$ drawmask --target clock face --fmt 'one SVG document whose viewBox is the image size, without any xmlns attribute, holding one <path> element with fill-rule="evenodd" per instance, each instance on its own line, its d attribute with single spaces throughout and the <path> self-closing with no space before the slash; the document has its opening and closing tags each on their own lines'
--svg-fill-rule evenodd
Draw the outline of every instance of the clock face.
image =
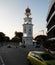
<svg viewBox="0 0 55 65">
<path fill-rule="evenodd" d="M 31 32 L 31 29 L 29 29 L 29 32 Z"/>
<path fill-rule="evenodd" d="M 31 20 L 28 21 L 31 22 Z"/>
<path fill-rule="evenodd" d="M 30 28 L 29 31 L 29 35 L 33 34 L 32 33 Z"/>
</svg>

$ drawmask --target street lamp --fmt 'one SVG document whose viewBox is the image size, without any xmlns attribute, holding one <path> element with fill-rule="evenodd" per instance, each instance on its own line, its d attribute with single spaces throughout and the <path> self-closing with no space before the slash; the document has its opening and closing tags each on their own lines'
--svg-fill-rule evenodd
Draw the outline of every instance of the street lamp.
<svg viewBox="0 0 55 65">
<path fill-rule="evenodd" d="M 41 30 L 41 33 L 42 31 L 44 36 L 44 30 Z"/>
</svg>

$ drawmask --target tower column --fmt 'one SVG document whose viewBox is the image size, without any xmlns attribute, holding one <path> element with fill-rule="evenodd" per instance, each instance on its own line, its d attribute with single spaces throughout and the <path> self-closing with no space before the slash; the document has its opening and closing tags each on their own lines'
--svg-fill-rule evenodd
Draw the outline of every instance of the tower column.
<svg viewBox="0 0 55 65">
<path fill-rule="evenodd" d="M 27 46 L 33 45 L 33 29 L 32 18 L 28 16 L 30 16 L 31 15 L 30 10 L 28 7 L 25 11 L 25 13 L 26 17 L 24 18 L 23 31 L 23 44 Z"/>
</svg>

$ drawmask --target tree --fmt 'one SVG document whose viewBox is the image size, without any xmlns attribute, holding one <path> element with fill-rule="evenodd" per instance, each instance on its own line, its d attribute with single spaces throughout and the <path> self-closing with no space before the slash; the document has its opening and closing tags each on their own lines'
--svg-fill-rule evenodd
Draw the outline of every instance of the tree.
<svg viewBox="0 0 55 65">
<path fill-rule="evenodd" d="M 7 36 L 5 36 L 5 41 L 8 42 L 10 41 L 10 38 Z"/>
<path fill-rule="evenodd" d="M 23 33 L 21 32 L 17 32 L 16 30 L 15 34 L 15 38 L 16 36 L 18 38 L 21 43 L 22 41 Z"/>
<path fill-rule="evenodd" d="M 5 34 L 2 32 L 0 32 L 0 42 L 2 43 L 0 43 L 3 47 L 3 43 L 5 40 Z"/>
<path fill-rule="evenodd" d="M 2 32 L 0 32 L 0 42 L 4 42 L 5 40 L 5 34 Z"/>
<path fill-rule="evenodd" d="M 13 42 L 19 43 L 19 39 L 16 37 L 15 37 L 10 40 Z"/>
<path fill-rule="evenodd" d="M 35 41 L 38 43 L 40 43 L 46 48 L 51 50 L 55 50 L 55 40 L 49 40 L 47 36 L 43 35 L 39 35 L 35 37 Z"/>
<path fill-rule="evenodd" d="M 2 32 L 0 32 L 0 43 L 2 47 L 4 43 L 2 43 L 6 41 L 7 42 L 11 39 L 7 36 L 4 36 L 6 35 Z"/>
<path fill-rule="evenodd" d="M 22 42 L 22 38 L 23 34 L 22 32 L 17 32 L 16 30 L 15 35 L 11 40 L 13 42 L 19 42 L 17 43 Z"/>
<path fill-rule="evenodd" d="M 45 45 L 45 43 L 47 39 L 47 36 L 45 35 L 39 35 L 35 37 L 35 41 L 38 43 L 41 43 L 44 47 Z"/>
</svg>

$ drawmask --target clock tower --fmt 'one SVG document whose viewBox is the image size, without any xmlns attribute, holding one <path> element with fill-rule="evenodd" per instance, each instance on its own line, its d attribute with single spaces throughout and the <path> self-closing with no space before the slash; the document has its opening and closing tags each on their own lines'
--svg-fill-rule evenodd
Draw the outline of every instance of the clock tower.
<svg viewBox="0 0 55 65">
<path fill-rule="evenodd" d="M 33 45 L 33 35 L 32 37 L 33 33 L 33 29 L 32 18 L 30 17 L 31 13 L 29 12 L 31 11 L 28 7 L 25 11 L 25 13 L 26 17 L 24 18 L 23 31 L 23 44 L 27 46 L 32 45 Z"/>
</svg>

